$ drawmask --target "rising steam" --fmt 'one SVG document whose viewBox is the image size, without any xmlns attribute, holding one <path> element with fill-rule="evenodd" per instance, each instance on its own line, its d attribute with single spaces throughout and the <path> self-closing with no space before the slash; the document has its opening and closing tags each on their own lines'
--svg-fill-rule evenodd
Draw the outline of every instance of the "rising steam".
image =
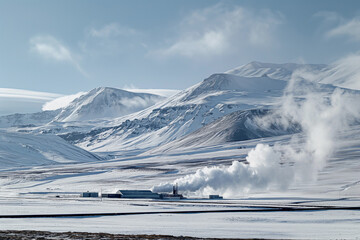
<svg viewBox="0 0 360 240">
<path fill-rule="evenodd" d="M 173 184 L 177 183 L 180 191 L 194 193 L 200 195 L 216 193 L 228 196 L 235 196 L 251 191 L 271 189 L 285 190 L 294 182 L 315 180 L 318 172 L 324 168 L 328 159 L 336 149 L 337 134 L 350 126 L 360 115 L 360 100 L 360 95 L 356 92 L 319 84 L 309 81 L 318 77 L 304 71 L 294 73 L 286 89 L 280 107 L 272 114 L 257 120 L 259 124 L 265 127 L 275 122 L 289 128 L 292 124 L 299 124 L 303 132 L 299 135 L 295 135 L 287 145 L 276 144 L 272 146 L 264 144 L 258 144 L 255 148 L 250 150 L 245 162 L 234 161 L 231 166 L 221 166 L 207 167 L 198 170 L 193 174 L 177 179 L 172 183 L 166 183 L 153 187 L 154 191 L 161 192 L 170 191 Z"/>
</svg>

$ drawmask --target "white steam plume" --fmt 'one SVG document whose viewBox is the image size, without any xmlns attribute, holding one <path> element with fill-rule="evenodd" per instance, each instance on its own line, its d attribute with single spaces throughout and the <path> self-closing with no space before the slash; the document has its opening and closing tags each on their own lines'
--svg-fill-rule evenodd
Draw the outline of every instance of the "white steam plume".
<svg viewBox="0 0 360 240">
<path fill-rule="evenodd" d="M 253 188 L 262 189 L 272 187 L 283 189 L 288 188 L 288 182 L 282 180 L 285 178 L 290 178 L 292 175 L 292 169 L 287 165 L 280 166 L 278 165 L 282 158 L 281 153 L 268 145 L 262 144 L 258 144 L 255 149 L 251 150 L 246 158 L 248 164 L 236 161 L 233 162 L 231 166 L 223 166 L 207 167 L 197 170 L 195 174 L 185 176 L 179 179 L 175 180 L 174 184 L 177 183 L 181 191 L 190 192 L 194 192 L 200 195 L 204 195 L 214 193 L 220 193 L 224 195 L 233 196 L 235 191 L 240 192 L 246 192 Z M 167 192 L 172 189 L 173 183 L 168 183 L 153 187 L 153 191 L 160 192 Z"/>
<path fill-rule="evenodd" d="M 156 192 L 166 192 L 170 190 L 173 184 L 177 183 L 180 191 L 191 192 L 201 196 L 214 193 L 230 196 L 241 195 L 246 192 L 259 190 L 274 189 L 284 190 L 293 182 L 315 180 L 319 171 L 324 168 L 327 160 L 336 149 L 336 137 L 339 132 L 344 130 L 360 116 L 360 106 L 356 103 L 360 102 L 360 94 L 355 91 L 350 91 L 310 82 L 304 79 L 316 80 L 316 76 L 311 76 L 307 71 L 301 71 L 293 74 L 285 92 L 281 106 L 275 113 L 262 119 L 258 119 L 259 123 L 265 126 L 277 120 L 286 127 L 296 123 L 301 125 L 302 135 L 295 135 L 287 146 L 276 144 L 272 146 L 259 144 L 249 152 L 246 158 L 247 163 L 234 161 L 231 166 L 221 166 L 207 167 L 198 170 L 193 174 L 177 179 L 172 183 L 161 184 L 152 188 Z"/>
</svg>

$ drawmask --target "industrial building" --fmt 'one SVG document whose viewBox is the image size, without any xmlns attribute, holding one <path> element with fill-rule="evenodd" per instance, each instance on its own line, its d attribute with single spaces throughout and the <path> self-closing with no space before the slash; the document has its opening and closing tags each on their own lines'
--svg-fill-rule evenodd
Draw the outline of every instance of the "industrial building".
<svg viewBox="0 0 360 240">
<path fill-rule="evenodd" d="M 209 199 L 223 199 L 223 197 L 218 195 L 209 195 Z"/>
<path fill-rule="evenodd" d="M 161 195 L 157 193 L 153 193 L 152 191 L 148 190 L 119 190 L 115 193 L 117 194 L 121 194 L 121 198 L 141 198 L 156 199 L 160 199 L 161 197 Z"/>
<path fill-rule="evenodd" d="M 115 193 L 103 193 L 102 192 L 101 197 L 106 198 L 120 198 L 123 196 L 121 194 Z"/>
<path fill-rule="evenodd" d="M 175 200 L 186 199 L 183 195 L 178 193 L 178 186 L 174 184 L 172 193 L 155 193 L 150 190 L 119 190 L 115 193 L 102 193 L 101 196 L 103 198 L 119 198 L 140 199 L 156 199 Z M 81 197 L 90 197 L 95 198 L 99 197 L 99 193 L 97 192 L 91 192 L 87 191 L 80 194 Z M 215 200 L 219 200 L 224 198 L 223 197 L 219 195 L 209 195 L 209 199 Z"/>
<path fill-rule="evenodd" d="M 132 199 L 136 198 L 147 199 L 162 199 L 175 200 L 186 199 L 183 195 L 178 193 L 178 186 L 177 184 L 173 186 L 173 190 L 172 193 L 155 193 L 150 190 L 119 190 L 115 193 L 102 193 L 101 196 L 103 198 L 128 198 Z M 99 197 L 99 193 L 97 192 L 84 192 L 79 196 L 84 197 Z M 223 198 L 218 195 L 210 195 L 209 198 L 212 199 L 219 199 Z"/>
<path fill-rule="evenodd" d="M 99 196 L 98 192 L 87 192 L 89 191 L 81 193 L 81 197 L 99 197 Z"/>
</svg>

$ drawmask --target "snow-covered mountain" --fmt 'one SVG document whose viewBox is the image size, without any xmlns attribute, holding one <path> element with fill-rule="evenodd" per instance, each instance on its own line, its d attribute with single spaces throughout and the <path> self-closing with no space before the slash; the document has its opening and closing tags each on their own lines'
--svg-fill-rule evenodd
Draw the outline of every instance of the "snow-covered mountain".
<svg viewBox="0 0 360 240">
<path fill-rule="evenodd" d="M 83 95 L 73 101 L 56 116 L 54 120 L 62 122 L 75 121 L 81 121 L 92 120 L 102 118 L 114 118 L 129 114 L 143 109 L 155 104 L 165 98 L 156 95 L 145 93 L 135 93 L 119 89 L 105 87 L 101 87 L 92 90 L 86 94 Z"/>
<path fill-rule="evenodd" d="M 63 163 L 72 163 L 89 162 L 101 160 L 99 157 L 80 148 L 72 145 L 68 143 L 59 137 L 54 135 L 34 134 L 0 131 L 0 169 L 8 168 L 34 166 L 41 165 L 47 165 Z"/>
<path fill-rule="evenodd" d="M 120 122 L 117 126 L 97 129 L 87 133 L 83 133 L 75 132 L 63 135 L 63 138 L 84 148 L 91 151 L 116 151 L 132 149 L 146 149 L 169 142 L 186 135 L 219 118 L 232 112 L 240 110 L 260 108 L 265 106 L 270 107 L 278 101 L 278 97 L 282 96 L 283 90 L 286 85 L 285 81 L 272 79 L 268 77 L 261 77 L 249 78 L 226 74 L 213 74 L 202 82 L 154 106 L 134 114 L 127 116 L 127 120 Z"/>
<path fill-rule="evenodd" d="M 265 63 L 253 61 L 249 63 L 230 70 L 225 73 L 246 77 L 259 77 L 267 75 L 269 77 L 274 78 L 272 79 L 286 80 L 286 81 L 290 80 L 292 74 L 297 70 L 305 70 L 314 73 L 318 73 L 324 71 L 328 69 L 328 65 L 322 64 L 305 64 L 287 63 L 283 64 Z"/>
<path fill-rule="evenodd" d="M 234 126 L 231 131 L 236 131 L 244 116 L 231 115 L 223 121 L 220 118 L 237 111 L 255 109 L 271 109 L 278 104 L 289 79 L 293 71 L 297 69 L 312 69 L 311 71 L 325 71 L 327 65 L 272 64 L 253 62 L 228 72 L 214 74 L 197 84 L 177 94 L 166 99 L 156 95 L 141 93 L 134 93 L 122 90 L 110 88 L 96 88 L 74 100 L 65 108 L 57 112 L 40 113 L 46 116 L 37 124 L 34 116 L 18 115 L 17 124 L 13 124 L 15 118 L 8 119 L 0 118 L 0 126 L 25 125 L 33 124 L 35 127 L 21 128 L 22 132 L 58 134 L 66 140 L 89 151 L 101 152 L 124 151 L 132 151 L 136 150 L 142 152 L 179 139 L 219 119 L 218 125 L 223 123 L 225 128 L 219 131 L 225 131 L 226 126 Z M 297 89 L 317 88 L 325 94 L 332 92 L 335 86 L 305 81 L 296 84 L 303 84 Z M 255 130 L 246 128 L 247 133 L 243 132 L 244 137 L 265 137 L 268 132 L 262 132 L 257 136 Z M 210 131 L 213 127 L 205 127 L 202 131 Z M 247 74 L 252 77 L 237 76 L 242 74 Z M 301 96 L 304 92 L 298 91 L 297 95 Z"/>
<path fill-rule="evenodd" d="M 359 75 L 359 70 L 357 64 L 349 64 L 349 62 L 340 61 L 331 65 L 319 64 L 306 64 L 288 63 L 280 64 L 256 62 L 252 62 L 227 71 L 226 73 L 246 77 L 255 77 L 268 76 L 274 79 L 284 80 L 287 81 L 291 79 L 292 74 L 296 71 L 304 71 L 308 77 L 313 79 L 307 79 L 318 83 L 329 84 L 340 87 L 345 88 L 360 90 Z M 352 59 L 354 63 L 358 62 L 358 59 Z"/>
<path fill-rule="evenodd" d="M 0 116 L 0 128 L 18 127 L 23 128 L 30 128 L 29 131 L 34 131 L 34 128 L 40 129 L 36 132 L 50 132 L 55 133 L 66 129 L 67 128 L 78 128 L 85 125 L 88 126 L 84 121 L 90 121 L 103 118 L 113 118 L 118 117 L 139 111 L 165 99 L 165 97 L 147 93 L 136 93 L 114 88 L 105 88 L 104 87 L 94 89 L 87 93 L 73 100 L 69 105 L 64 108 L 50 111 L 44 111 L 36 113 L 22 114 L 14 114 L 6 116 Z M 79 124 L 73 123 L 74 126 L 69 126 L 68 121 L 79 121 Z M 42 126 L 47 125 L 46 128 Z"/>
<path fill-rule="evenodd" d="M 98 128 L 88 132 L 72 132 L 60 135 L 65 139 L 89 151 L 102 152 L 136 151 L 139 152 L 146 151 L 181 138 L 224 116 L 237 111 L 255 109 L 274 109 L 281 101 L 287 81 L 272 79 L 267 76 L 259 77 L 243 77 L 223 73 L 213 75 L 199 83 L 162 102 L 144 110 L 113 121 L 108 127 Z M 302 80 L 295 83 L 293 94 L 300 100 L 306 96 L 309 89 L 315 90 L 325 97 L 332 93 L 336 87 L 329 84 L 324 84 Z M 244 118 L 241 114 L 237 120 L 236 114 L 224 120 L 217 122 L 217 126 L 224 124 L 223 128 L 219 127 L 219 131 L 225 132 L 227 127 L 237 136 L 236 129 Z M 257 126 L 253 129 L 246 127 L 242 133 L 244 138 L 264 137 L 274 135 L 284 134 L 287 132 L 278 132 L 264 131 Z M 212 126 L 203 129 L 211 132 Z M 201 133 L 205 136 L 208 138 L 207 133 Z M 233 118 L 232 123 L 226 123 Z M 352 91 L 345 88 L 344 91 Z"/>
<path fill-rule="evenodd" d="M 341 87 L 353 89 L 360 90 L 360 80 L 359 82 L 360 74 L 358 64 L 359 59 L 353 60 L 353 64 L 339 62 L 330 66 L 325 70 L 320 73 L 319 78 L 321 83 L 330 84 Z"/>
<path fill-rule="evenodd" d="M 275 136 L 297 133 L 301 130 L 298 124 L 282 126 L 279 120 L 265 127 L 256 120 L 266 116 L 276 110 L 280 104 L 290 76 L 300 65 L 285 64 L 280 70 L 269 66 L 270 70 L 255 72 L 249 77 L 226 73 L 214 74 L 197 84 L 166 99 L 150 94 L 135 93 L 109 88 L 97 88 L 78 98 L 65 108 L 55 111 L 50 111 L 33 114 L 18 114 L 0 118 L 0 128 L 10 128 L 5 131 L 0 130 L 0 169 L 97 161 L 102 160 L 95 154 L 113 156 L 111 161 L 94 165 L 94 170 L 109 164 L 133 160 L 153 163 L 155 160 L 158 167 L 167 161 L 164 156 L 169 156 L 174 163 L 179 161 L 175 155 L 188 151 L 199 155 L 193 157 L 192 162 L 203 155 L 214 156 L 210 150 L 226 146 L 233 146 L 231 159 L 238 159 L 239 152 L 244 155 L 246 150 L 234 146 L 245 146 L 249 144 L 255 144 L 257 140 L 244 143 L 233 142 L 259 138 L 263 141 Z M 303 80 L 290 82 L 295 90 L 295 101 L 303 101 L 308 89 L 315 89 L 326 97 L 336 89 L 333 85 Z M 205 158 L 203 165 L 208 165 L 207 160 L 217 164 L 217 158 Z M 313 71 L 325 71 L 325 66 L 313 66 Z M 275 139 L 287 139 L 291 136 L 282 136 Z M 137 157 L 126 158 L 130 155 L 137 155 Z M 183 160 L 188 157 L 183 155 Z M 88 166 L 92 164 L 80 164 Z M 63 138 L 53 135 L 54 133 Z"/>
</svg>

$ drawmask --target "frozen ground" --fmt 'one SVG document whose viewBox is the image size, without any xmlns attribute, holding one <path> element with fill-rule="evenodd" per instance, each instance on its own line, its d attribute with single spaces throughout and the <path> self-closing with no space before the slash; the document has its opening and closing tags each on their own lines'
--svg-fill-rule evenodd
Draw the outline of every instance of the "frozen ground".
<svg viewBox="0 0 360 240">
<path fill-rule="evenodd" d="M 39 239 L 43 240 L 47 239 L 52 240 L 58 239 L 65 240 L 63 239 L 71 240 L 69 239 L 76 240 L 101 239 L 102 240 L 136 240 L 140 239 L 145 240 L 143 239 L 152 240 L 178 240 L 176 239 L 183 240 L 217 240 L 213 238 L 209 239 L 210 238 L 197 238 L 180 236 L 178 237 L 167 235 L 130 235 L 120 234 L 98 233 L 71 232 L 60 232 L 38 231 L 29 231 L 0 231 L 0 238 L 11 240 L 16 240 L 31 239 L 35 240 Z"/>
<path fill-rule="evenodd" d="M 128 156 L 124 155 L 108 161 L 33 167 L 18 169 L 10 169 L 0 172 L 0 215 L 95 213 L 156 212 L 253 209 L 265 209 L 271 207 L 320 207 L 324 206 L 337 207 L 360 207 L 360 127 L 356 126 L 338 136 L 339 144 L 335 154 L 319 174 L 316 182 L 296 182 L 287 191 L 266 190 L 241 194 L 236 199 L 212 200 L 198 199 L 200 196 L 188 196 L 189 200 L 169 201 L 86 198 L 80 198 L 79 193 L 85 191 L 114 192 L 119 189 L 148 189 L 159 183 L 171 181 L 184 175 L 192 173 L 206 165 L 230 165 L 233 160 L 244 161 L 248 151 L 260 142 L 271 144 L 286 144 L 291 136 L 283 136 L 232 143 L 214 146 L 173 150 L 165 153 L 149 152 L 136 156 Z M 46 218 L 20 218 L 14 219 L 0 218 L 0 230 L 27 230 L 103 232 L 127 234 L 156 234 L 183 235 L 199 237 L 265 238 L 330 239 L 348 238 L 355 239 L 360 236 L 360 210 L 326 210 L 316 211 L 311 209 L 306 211 L 199 213 L 185 214 L 165 213 L 137 215 Z"/>
<path fill-rule="evenodd" d="M 128 234 L 159 234 L 182 235 L 203 237 L 236 238 L 248 238 L 252 237 L 261 238 L 270 238 L 289 239 L 287 238 L 308 239 L 355 239 L 359 234 L 358 223 L 359 225 L 359 216 L 357 212 L 343 211 L 335 212 L 312 212 L 290 213 L 272 213 L 268 214 L 260 213 L 230 214 L 219 213 L 209 214 L 190 214 L 174 215 L 168 214 L 133 216 L 95 217 L 83 218 L 64 218 L 48 219 L 44 218 L 19 220 L 17 219 L 8 219 L 0 221 L 3 229 L 3 221 L 7 229 L 29 229 L 59 231 L 67 231 L 104 232 Z"/>
</svg>

